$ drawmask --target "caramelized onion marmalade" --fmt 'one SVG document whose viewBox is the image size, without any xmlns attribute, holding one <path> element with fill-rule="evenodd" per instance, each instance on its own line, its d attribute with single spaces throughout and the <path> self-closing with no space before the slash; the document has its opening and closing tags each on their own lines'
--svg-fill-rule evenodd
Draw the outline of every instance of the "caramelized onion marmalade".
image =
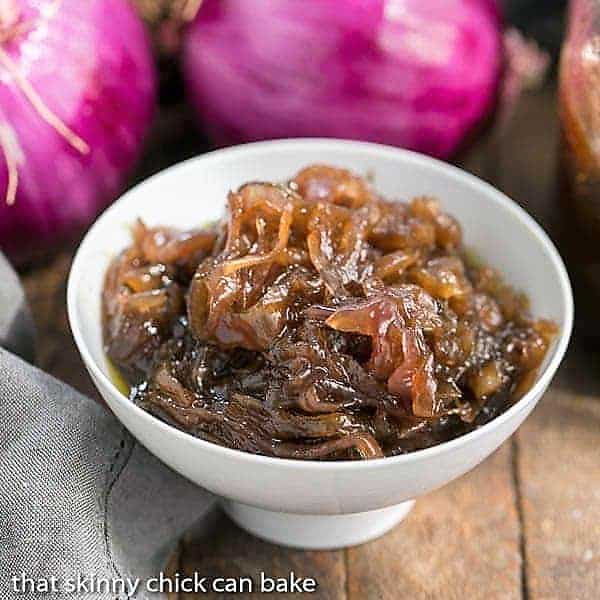
<svg viewBox="0 0 600 600">
<path fill-rule="evenodd" d="M 306 459 L 373 458 L 400 454 L 446 441 L 483 424 L 504 411 L 528 389 L 557 329 L 552 323 L 528 317 L 526 299 L 510 290 L 490 268 L 472 265 L 466 258 L 459 224 L 431 198 L 419 197 L 408 203 L 386 201 L 364 180 L 344 170 L 318 165 L 301 170 L 288 184 L 249 183 L 229 195 L 226 218 L 212 227 L 185 232 L 163 227 L 149 228 L 139 221 L 133 229 L 133 243 L 111 263 L 103 290 L 103 328 L 107 354 L 130 384 L 132 400 L 154 415 L 202 439 L 244 451 L 278 457 Z"/>
</svg>

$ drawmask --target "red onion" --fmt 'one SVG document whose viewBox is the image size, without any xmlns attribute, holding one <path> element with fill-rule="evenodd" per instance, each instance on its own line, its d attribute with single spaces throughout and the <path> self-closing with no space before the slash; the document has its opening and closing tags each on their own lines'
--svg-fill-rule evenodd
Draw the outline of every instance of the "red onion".
<svg viewBox="0 0 600 600">
<path fill-rule="evenodd" d="M 143 138 L 153 115 L 156 83 L 150 48 L 143 25 L 127 0 L 0 0 L 0 247 L 18 260 L 47 247 L 58 238 L 88 223 L 118 192 L 128 171 L 139 154 Z"/>
<path fill-rule="evenodd" d="M 359 139 L 398 145 L 441 157 L 449 157 L 494 107 L 502 71 L 502 25 L 496 0 L 280 0 L 204 0 L 195 21 L 189 26 L 184 43 L 184 68 L 191 96 L 207 128 L 220 143 L 298 136 L 320 136 Z"/>
</svg>

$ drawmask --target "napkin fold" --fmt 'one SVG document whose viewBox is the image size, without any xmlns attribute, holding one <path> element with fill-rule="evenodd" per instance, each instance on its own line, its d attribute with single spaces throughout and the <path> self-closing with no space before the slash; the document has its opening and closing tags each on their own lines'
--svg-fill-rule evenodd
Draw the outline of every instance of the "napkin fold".
<svg viewBox="0 0 600 600">
<path fill-rule="evenodd" d="M 0 256 L 0 381 L 0 600 L 82 599 L 123 600 L 167 597 L 147 591 L 148 581 L 159 576 L 182 534 L 214 507 L 214 497 L 169 469 L 139 445 L 107 410 L 25 361 L 33 356 L 33 329 L 22 289 L 16 276 L 4 258 Z"/>
</svg>

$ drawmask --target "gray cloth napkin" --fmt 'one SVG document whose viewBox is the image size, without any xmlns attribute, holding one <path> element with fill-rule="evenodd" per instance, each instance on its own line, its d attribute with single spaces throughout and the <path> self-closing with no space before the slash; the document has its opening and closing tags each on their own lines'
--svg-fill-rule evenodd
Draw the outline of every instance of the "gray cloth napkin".
<svg viewBox="0 0 600 600">
<path fill-rule="evenodd" d="M 35 368 L 14 354 L 30 359 L 33 352 L 33 330 L 22 290 L 7 262 L 0 255 L 0 345 L 6 349 L 0 349 L 0 600 L 56 598 L 98 599 L 159 598 L 163 595 L 147 593 L 147 580 L 159 575 L 181 535 L 214 506 L 214 497 L 172 471 L 152 456 L 129 435 L 109 412 L 69 387 Z M 139 581 L 136 591 L 129 587 Z"/>
</svg>

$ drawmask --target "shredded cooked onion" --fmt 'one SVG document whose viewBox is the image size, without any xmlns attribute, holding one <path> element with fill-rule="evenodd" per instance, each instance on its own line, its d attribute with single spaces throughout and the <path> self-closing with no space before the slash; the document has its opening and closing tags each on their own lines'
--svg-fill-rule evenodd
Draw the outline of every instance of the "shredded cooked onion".
<svg viewBox="0 0 600 600">
<path fill-rule="evenodd" d="M 468 431 L 507 408 L 542 361 L 554 332 L 553 324 L 528 318 L 524 299 L 510 290 L 489 268 L 470 266 L 464 255 L 459 224 L 431 198 L 418 198 L 409 203 L 386 202 L 362 179 L 346 171 L 318 165 L 301 170 L 289 184 L 249 183 L 229 195 L 226 218 L 210 229 L 186 232 L 165 228 L 149 229 L 139 222 L 134 228 L 134 243 L 113 262 L 107 274 L 104 292 L 104 335 L 108 354 L 133 384 L 132 399 L 156 415 L 204 439 L 245 451 L 281 457 L 311 459 L 374 458 L 426 447 Z"/>
</svg>

